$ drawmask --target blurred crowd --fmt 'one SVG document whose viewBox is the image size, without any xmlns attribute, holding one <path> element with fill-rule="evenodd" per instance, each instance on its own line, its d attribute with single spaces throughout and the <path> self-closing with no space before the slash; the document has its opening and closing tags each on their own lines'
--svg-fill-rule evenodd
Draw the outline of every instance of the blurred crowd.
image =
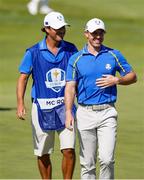
<svg viewBox="0 0 144 180">
<path fill-rule="evenodd" d="M 50 2 L 47 0 L 31 0 L 27 5 L 28 10 L 31 15 L 35 15 L 39 13 L 42 14 L 47 14 L 52 11 L 54 10 L 50 8 L 48 4 Z"/>
</svg>

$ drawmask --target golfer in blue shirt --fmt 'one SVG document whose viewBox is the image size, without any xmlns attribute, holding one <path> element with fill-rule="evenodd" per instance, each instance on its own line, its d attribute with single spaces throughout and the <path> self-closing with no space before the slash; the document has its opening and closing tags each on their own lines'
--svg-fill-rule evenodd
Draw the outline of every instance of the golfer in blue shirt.
<svg viewBox="0 0 144 180">
<path fill-rule="evenodd" d="M 60 142 L 60 149 L 63 155 L 62 164 L 63 179 L 72 179 L 75 163 L 75 127 L 73 123 L 73 131 L 69 131 L 65 126 L 65 110 L 64 99 L 65 79 L 65 75 L 68 61 L 71 55 L 77 52 L 77 49 L 75 45 L 69 42 L 63 40 L 66 30 L 67 24 L 62 14 L 58 12 L 52 12 L 45 16 L 44 21 L 44 26 L 41 30 L 47 35 L 44 39 L 33 46 L 27 49 L 19 69 L 20 75 L 17 85 L 17 115 L 19 119 L 24 120 L 26 112 L 24 100 L 25 92 L 29 76 L 32 75 L 33 82 L 32 91 L 32 127 L 34 147 L 34 153 L 37 157 L 38 165 L 39 169 L 42 179 L 52 179 L 52 164 L 50 158 L 51 153 L 54 151 L 55 136 L 55 132 L 57 132 L 59 136 Z M 75 113 L 75 106 L 73 106 L 73 113 Z"/>
<path fill-rule="evenodd" d="M 77 116 L 77 126 L 79 134 L 80 150 L 81 178 L 82 179 L 96 179 L 96 159 L 97 150 L 98 148 L 98 153 L 100 165 L 100 179 L 114 179 L 114 154 L 116 141 L 117 129 L 117 112 L 114 105 L 116 101 L 117 97 L 117 92 L 116 85 L 128 85 L 136 82 L 136 75 L 132 68 L 127 61 L 120 51 L 107 47 L 103 45 L 104 36 L 106 32 L 105 25 L 103 21 L 97 18 L 93 18 L 86 23 L 85 29 L 84 33 L 87 40 L 87 43 L 84 48 L 72 56 L 69 61 L 67 70 L 65 94 L 66 114 L 66 127 L 71 130 L 71 125 L 73 124 L 74 118 L 72 114 L 72 108 L 74 101 L 76 95 L 78 103 Z M 120 77 L 116 76 L 116 72 L 119 72 Z"/>
</svg>

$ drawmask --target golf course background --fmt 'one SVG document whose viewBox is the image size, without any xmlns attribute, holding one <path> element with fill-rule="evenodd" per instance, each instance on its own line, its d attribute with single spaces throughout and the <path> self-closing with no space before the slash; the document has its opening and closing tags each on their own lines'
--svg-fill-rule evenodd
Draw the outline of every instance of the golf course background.
<svg viewBox="0 0 144 180">
<path fill-rule="evenodd" d="M 116 107 L 119 113 L 118 124 L 118 131 L 116 152 L 115 161 L 115 179 L 144 179 L 144 92 L 144 15 L 143 11 L 144 5 L 144 0 L 81 0 L 51 0 L 49 4 L 54 10 L 62 12 L 67 20 L 71 25 L 71 27 L 67 29 L 67 33 L 64 39 L 75 43 L 80 50 L 86 41 L 83 34 L 84 25 L 90 18 L 97 17 L 105 21 L 106 26 L 105 45 L 118 49 L 122 52 L 137 73 L 138 78 L 138 82 L 130 86 L 118 86 L 118 100 L 116 104 Z M 28 12 L 26 6 L 29 0 L 0 0 L 0 179 L 39 179 L 40 177 L 37 167 L 35 156 L 33 154 L 33 147 L 32 143 L 30 115 L 31 108 L 30 93 L 31 81 L 30 79 L 26 93 L 25 103 L 27 107 L 27 112 L 26 121 L 21 121 L 16 118 L 16 97 L 15 93 L 16 83 L 19 74 L 18 71 L 18 67 L 23 56 L 26 48 L 31 46 L 44 37 L 44 35 L 40 30 L 43 24 L 43 15 L 31 16 Z M 61 154 L 59 150 L 59 143 L 57 135 L 56 136 L 55 152 L 52 156 L 53 168 L 53 179 L 62 179 L 61 166 Z M 79 153 L 78 139 L 77 141 L 76 148 L 77 160 L 74 175 L 74 179 L 80 179 L 80 169 L 78 153 Z"/>
</svg>

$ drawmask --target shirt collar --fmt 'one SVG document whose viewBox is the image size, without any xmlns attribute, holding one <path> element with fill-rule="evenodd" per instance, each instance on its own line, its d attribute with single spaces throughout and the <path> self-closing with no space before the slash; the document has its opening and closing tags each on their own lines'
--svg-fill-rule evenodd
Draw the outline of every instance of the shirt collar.
<svg viewBox="0 0 144 180">
<path fill-rule="evenodd" d="M 42 41 L 39 42 L 39 49 L 42 50 L 47 50 L 46 40 L 46 36 Z"/>
<path fill-rule="evenodd" d="M 86 44 L 82 50 L 82 54 L 90 54 L 87 47 L 89 45 Z M 104 52 L 106 52 L 110 49 L 106 47 L 107 46 L 101 45 L 101 49 L 100 49 L 99 53 Z"/>
</svg>

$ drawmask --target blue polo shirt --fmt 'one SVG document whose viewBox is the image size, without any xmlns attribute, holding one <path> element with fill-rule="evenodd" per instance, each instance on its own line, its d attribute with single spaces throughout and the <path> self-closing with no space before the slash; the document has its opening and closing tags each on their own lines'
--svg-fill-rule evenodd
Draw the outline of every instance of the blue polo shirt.
<svg viewBox="0 0 144 180">
<path fill-rule="evenodd" d="M 50 62 L 55 63 L 60 62 L 64 56 L 64 55 L 67 50 L 67 49 L 71 49 L 71 52 L 73 52 L 73 54 L 77 52 L 77 49 L 75 45 L 71 43 L 67 42 L 63 40 L 61 42 L 59 46 L 59 49 L 57 54 L 55 55 L 47 48 L 46 41 L 46 37 L 41 41 L 39 43 L 39 47 L 40 51 L 45 59 Z M 32 55 L 29 49 L 27 49 L 20 65 L 19 68 L 20 73 L 29 74 L 31 74 L 32 73 L 33 65 Z M 35 98 L 35 85 L 33 82 L 31 94 L 32 98 Z"/>
<path fill-rule="evenodd" d="M 107 74 L 116 76 L 116 72 L 119 72 L 121 76 L 124 76 L 131 71 L 132 71 L 132 68 L 128 63 L 124 56 L 117 50 L 109 48 L 103 45 L 102 44 L 101 49 L 97 55 L 95 56 L 88 51 L 87 46 L 86 44 L 83 49 L 72 56 L 71 57 L 68 64 L 67 70 L 66 81 L 76 81 L 77 85 L 77 95 L 78 103 L 87 105 L 98 104 L 112 103 L 116 102 L 117 96 L 117 92 L 116 85 L 102 89 L 102 88 L 97 86 L 96 83 L 96 79 L 103 77 L 101 76 Z"/>
</svg>

